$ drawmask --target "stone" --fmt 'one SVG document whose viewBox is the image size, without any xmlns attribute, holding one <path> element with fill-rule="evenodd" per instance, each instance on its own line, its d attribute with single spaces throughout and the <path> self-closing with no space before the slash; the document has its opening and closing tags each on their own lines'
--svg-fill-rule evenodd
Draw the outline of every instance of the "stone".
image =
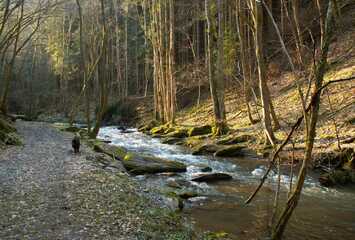
<svg viewBox="0 0 355 240">
<path fill-rule="evenodd" d="M 173 138 L 184 138 L 188 137 L 188 130 L 183 128 L 179 128 L 181 129 L 176 129 L 176 130 L 167 134 L 166 133 L 166 137 Z"/>
<path fill-rule="evenodd" d="M 123 160 L 127 153 L 127 151 L 125 148 L 118 146 L 111 145 L 98 141 L 96 141 L 93 145 L 93 149 L 97 152 L 106 154 L 114 158 L 119 160 Z"/>
<path fill-rule="evenodd" d="M 196 197 L 199 195 L 195 192 L 191 191 L 183 191 L 179 193 L 178 192 L 177 196 L 185 200 L 187 200 L 187 199 Z"/>
<path fill-rule="evenodd" d="M 247 152 L 243 151 L 246 147 L 242 145 L 234 145 L 226 147 L 225 147 L 215 152 L 214 156 L 223 157 L 241 157 L 246 155 L 246 153 Z"/>
<path fill-rule="evenodd" d="M 192 179 L 191 181 L 200 182 L 204 182 L 208 183 L 221 181 L 232 180 L 233 178 L 229 174 L 223 173 L 211 173 L 209 174 L 201 174 L 198 176 Z"/>
<path fill-rule="evenodd" d="M 190 137 L 195 136 L 204 135 L 212 133 L 212 126 L 210 125 L 205 125 L 203 126 L 193 127 L 188 130 L 188 136 Z"/>
<path fill-rule="evenodd" d="M 134 153 L 128 153 L 124 158 L 123 163 L 124 167 L 131 173 L 137 175 L 147 174 L 151 174 L 167 172 L 186 172 L 186 165 L 182 163 L 152 156 L 146 155 L 141 155 Z"/>
<path fill-rule="evenodd" d="M 163 138 L 161 142 L 164 144 L 171 144 L 169 145 L 178 144 L 182 144 L 183 142 L 181 138 L 169 137 L 165 137 L 167 138 Z"/>
<path fill-rule="evenodd" d="M 174 179 L 169 179 L 166 184 L 168 187 L 175 188 L 182 188 L 182 186 Z"/>
<path fill-rule="evenodd" d="M 206 145 L 201 145 L 196 147 L 192 149 L 192 155 L 205 155 L 212 154 L 220 150 L 223 147 L 213 144 L 204 144 Z"/>
<path fill-rule="evenodd" d="M 148 132 L 153 128 L 159 125 L 158 122 L 153 120 L 154 121 L 151 121 L 146 124 L 144 124 L 139 127 L 138 126 L 138 131 L 141 132 Z"/>
<path fill-rule="evenodd" d="M 239 135 L 235 136 L 232 135 L 221 139 L 217 141 L 217 144 L 225 145 L 229 145 L 241 143 L 252 141 L 255 141 L 256 139 L 255 137 L 250 135 L 244 134 L 243 135 Z"/>
</svg>

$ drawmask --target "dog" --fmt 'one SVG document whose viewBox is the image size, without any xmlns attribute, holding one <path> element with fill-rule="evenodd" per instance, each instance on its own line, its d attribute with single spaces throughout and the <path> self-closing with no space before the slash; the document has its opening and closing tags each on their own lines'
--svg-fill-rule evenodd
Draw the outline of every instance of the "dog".
<svg viewBox="0 0 355 240">
<path fill-rule="evenodd" d="M 72 141 L 72 146 L 75 154 L 80 152 L 80 136 L 79 134 L 75 134 L 75 135 Z"/>
</svg>

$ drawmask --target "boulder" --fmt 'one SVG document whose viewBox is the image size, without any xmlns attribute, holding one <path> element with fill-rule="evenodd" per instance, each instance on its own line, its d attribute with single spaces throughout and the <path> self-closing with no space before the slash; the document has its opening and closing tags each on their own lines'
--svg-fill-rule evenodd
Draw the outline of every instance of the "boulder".
<svg viewBox="0 0 355 240">
<path fill-rule="evenodd" d="M 204 145 L 198 146 L 192 149 L 192 155 L 205 155 L 212 154 L 220 150 L 221 150 L 221 146 L 220 146 L 213 144 L 206 144 Z"/>
<path fill-rule="evenodd" d="M 191 136 L 196 136 L 209 134 L 212 133 L 212 126 L 210 125 L 205 125 L 203 126 L 193 127 L 188 130 L 188 136 L 193 137 Z"/>
<path fill-rule="evenodd" d="M 155 127 L 150 130 L 150 134 L 152 135 L 157 134 L 164 134 L 167 129 L 167 126 L 163 125 L 162 125 Z"/>
<path fill-rule="evenodd" d="M 182 163 L 174 161 L 164 159 L 152 156 L 144 155 L 140 155 L 133 153 L 129 153 L 124 157 L 123 164 L 124 166 L 130 173 L 138 175 L 145 174 L 150 174 L 168 172 L 186 172 L 186 165 Z"/>
<path fill-rule="evenodd" d="M 208 166 L 204 167 L 199 170 L 202 172 L 212 172 L 212 168 Z"/>
<path fill-rule="evenodd" d="M 141 132 L 148 132 L 153 128 L 159 125 L 158 122 L 153 120 L 154 121 L 151 121 L 138 127 L 138 131 Z"/>
<path fill-rule="evenodd" d="M 246 153 L 247 152 L 243 151 L 246 147 L 242 145 L 233 145 L 231 146 L 225 147 L 219 150 L 214 153 L 214 156 L 223 157 L 241 157 L 246 155 Z"/>
<path fill-rule="evenodd" d="M 182 186 L 174 179 L 169 179 L 166 184 L 168 187 L 175 188 L 182 188 Z"/>
<path fill-rule="evenodd" d="M 256 139 L 255 137 L 250 135 L 244 134 L 243 135 L 239 135 L 235 136 L 232 135 L 221 139 L 217 141 L 217 144 L 225 145 L 229 145 L 241 143 L 252 141 L 255 141 Z"/>
<path fill-rule="evenodd" d="M 95 142 L 93 145 L 93 150 L 97 152 L 106 154 L 116 159 L 123 160 L 126 154 L 127 154 L 127 150 L 125 148 L 118 146 L 110 145 L 99 141 L 95 141 Z"/>
<path fill-rule="evenodd" d="M 198 196 L 198 193 L 194 192 L 195 191 L 190 191 L 186 190 L 188 191 L 183 191 L 179 193 L 177 193 L 177 196 L 181 198 L 182 199 L 186 200 L 190 198 L 193 198 Z"/>
<path fill-rule="evenodd" d="M 166 134 L 166 137 L 175 138 L 184 138 L 188 137 L 188 130 L 184 128 L 176 128 L 175 131 L 173 131 L 169 133 Z"/>
<path fill-rule="evenodd" d="M 160 141 L 164 144 L 172 144 L 170 145 L 175 144 L 182 144 L 183 142 L 181 138 L 168 137 L 161 140 L 163 141 Z"/>
<path fill-rule="evenodd" d="M 225 173 L 212 173 L 208 174 L 201 174 L 198 176 L 192 179 L 192 181 L 199 182 L 208 182 L 208 183 L 220 181 L 224 181 L 233 179 L 232 176 L 229 175 Z"/>
<path fill-rule="evenodd" d="M 196 165 L 192 165 L 200 170 L 198 171 L 205 172 L 212 172 L 212 168 L 210 167 L 206 164 L 194 164 Z"/>
<path fill-rule="evenodd" d="M 200 135 L 202 136 L 198 136 L 190 137 L 186 138 L 184 142 L 184 145 L 191 148 L 195 148 L 202 145 L 204 141 L 205 138 L 206 140 L 206 135 Z"/>
<path fill-rule="evenodd" d="M 345 185 L 351 183 L 355 183 L 355 171 L 337 170 L 334 171 L 329 173 L 323 174 L 319 177 L 319 181 L 321 185 L 327 187 L 331 187 L 337 185 Z"/>
</svg>

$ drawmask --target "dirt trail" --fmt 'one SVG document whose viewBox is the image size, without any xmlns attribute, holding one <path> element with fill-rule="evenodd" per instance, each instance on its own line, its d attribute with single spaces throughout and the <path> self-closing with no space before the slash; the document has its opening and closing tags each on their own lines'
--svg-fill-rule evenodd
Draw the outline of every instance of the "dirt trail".
<svg viewBox="0 0 355 240">
<path fill-rule="evenodd" d="M 70 218 L 68 210 L 69 208 L 67 199 L 66 182 L 70 181 L 77 172 L 88 170 L 81 167 L 86 166 L 90 166 L 81 164 L 85 159 L 88 149 L 83 149 L 82 155 L 74 155 L 71 150 L 71 135 L 58 132 L 45 123 L 19 122 L 17 126 L 20 135 L 24 138 L 24 147 L 14 147 L 8 148 L 5 152 L 0 155 L 0 209 L 2 217 L 0 219 L 0 239 L 32 238 L 71 239 L 84 237 L 82 233 L 75 231 L 76 227 L 71 224 Z"/>
<path fill-rule="evenodd" d="M 11 147 L 0 153 L 0 239 L 104 239 L 159 239 L 165 235 L 164 239 L 169 239 L 169 235 L 186 231 L 177 227 L 178 220 L 170 215 L 167 209 L 161 208 L 153 201 L 148 200 L 140 194 L 141 191 L 134 180 L 116 169 L 103 169 L 90 159 L 95 153 L 86 147 L 82 147 L 80 155 L 74 155 L 71 149 L 72 134 L 60 132 L 45 123 L 27 122 L 18 122 L 16 127 L 24 142 L 24 147 Z M 175 226 L 174 229 L 165 225 Z M 153 236 L 161 236 L 157 238 Z"/>
</svg>

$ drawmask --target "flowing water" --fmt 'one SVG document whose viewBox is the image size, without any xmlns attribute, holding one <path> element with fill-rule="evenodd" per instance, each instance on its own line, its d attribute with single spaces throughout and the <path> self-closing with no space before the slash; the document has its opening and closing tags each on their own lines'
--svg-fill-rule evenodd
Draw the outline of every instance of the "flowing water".
<svg viewBox="0 0 355 240">
<path fill-rule="evenodd" d="M 272 175 L 250 205 L 243 204 L 249 195 L 253 192 L 266 168 L 266 161 L 253 158 L 216 158 L 209 156 L 194 156 L 189 153 L 189 149 L 179 146 L 162 144 L 158 139 L 153 139 L 133 129 L 123 132 L 115 127 L 105 127 L 100 130 L 99 137 L 105 139 L 111 140 L 112 144 L 122 146 L 133 152 L 148 154 L 185 163 L 188 167 L 186 173 L 173 176 L 160 175 L 148 176 L 139 176 L 138 179 L 155 187 L 162 188 L 166 182 L 174 178 L 189 180 L 200 173 L 201 165 L 211 167 L 214 172 L 224 172 L 233 176 L 233 180 L 215 184 L 197 183 L 192 183 L 199 191 L 203 197 L 192 199 L 187 203 L 184 213 L 191 216 L 197 228 L 206 231 L 220 231 L 228 233 L 233 239 L 266 239 L 268 235 L 268 225 L 272 214 L 274 194 L 277 184 L 277 175 Z M 285 239 L 295 240 L 314 239 L 355 239 L 355 188 L 330 189 L 322 187 L 318 184 L 317 179 L 311 176 L 307 178 L 300 202 L 293 215 L 285 233 Z M 290 182 L 290 177 L 284 173 L 281 177 L 281 196 L 283 204 Z"/>
</svg>

